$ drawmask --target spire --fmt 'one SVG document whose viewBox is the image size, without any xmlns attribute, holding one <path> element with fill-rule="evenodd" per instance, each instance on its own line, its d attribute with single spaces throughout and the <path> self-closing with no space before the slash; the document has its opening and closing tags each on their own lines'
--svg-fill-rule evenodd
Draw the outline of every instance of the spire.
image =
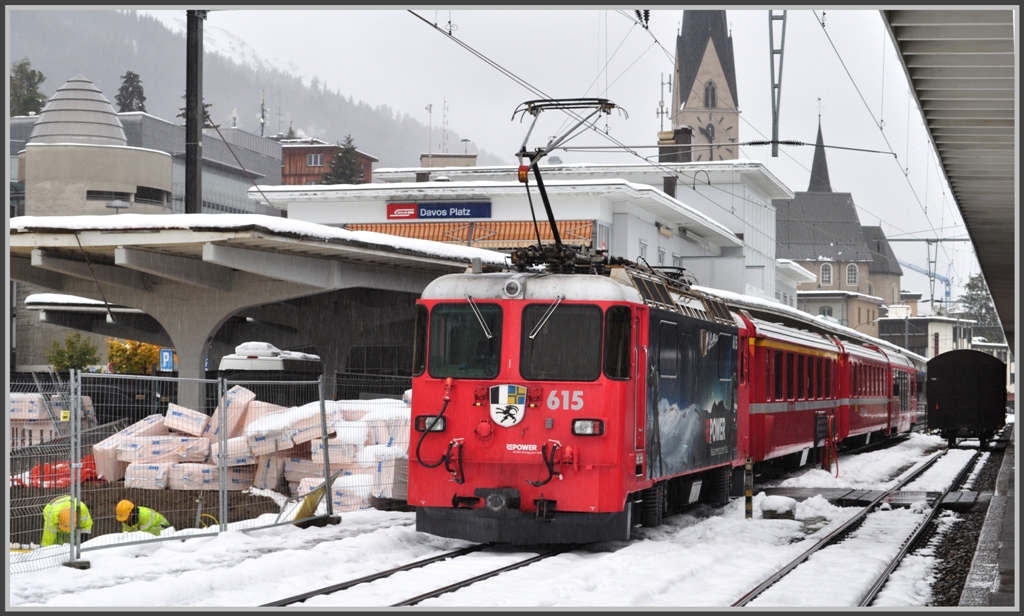
<svg viewBox="0 0 1024 616">
<path fill-rule="evenodd" d="M 819 115 L 819 124 L 811 171 L 810 181 L 807 192 L 832 192 L 829 177 L 825 154 L 820 119 Z"/>
</svg>

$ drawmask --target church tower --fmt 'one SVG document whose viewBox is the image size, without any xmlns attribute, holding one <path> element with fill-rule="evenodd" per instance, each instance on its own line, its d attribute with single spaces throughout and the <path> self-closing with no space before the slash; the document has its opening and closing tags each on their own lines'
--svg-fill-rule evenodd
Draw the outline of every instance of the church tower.
<svg viewBox="0 0 1024 616">
<path fill-rule="evenodd" d="M 725 10 L 685 10 L 681 30 L 677 38 L 675 85 L 673 89 L 673 103 L 672 129 L 691 127 L 693 136 L 692 161 L 733 160 L 738 159 L 739 120 L 738 101 L 732 40 L 727 28 L 726 14 Z"/>
</svg>

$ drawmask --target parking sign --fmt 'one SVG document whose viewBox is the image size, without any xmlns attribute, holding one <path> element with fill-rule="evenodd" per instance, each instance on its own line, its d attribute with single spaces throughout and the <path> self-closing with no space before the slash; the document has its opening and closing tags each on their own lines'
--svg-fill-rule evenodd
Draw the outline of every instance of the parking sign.
<svg viewBox="0 0 1024 616">
<path fill-rule="evenodd" d="M 173 349 L 165 348 L 159 350 L 160 364 L 160 370 L 163 371 L 169 372 L 174 370 L 174 364 Z"/>
</svg>

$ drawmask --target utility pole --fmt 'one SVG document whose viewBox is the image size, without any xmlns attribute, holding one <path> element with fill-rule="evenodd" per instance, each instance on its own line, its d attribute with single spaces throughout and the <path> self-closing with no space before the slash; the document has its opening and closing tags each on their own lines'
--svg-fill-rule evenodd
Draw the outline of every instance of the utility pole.
<svg viewBox="0 0 1024 616">
<path fill-rule="evenodd" d="M 778 157 L 779 121 L 784 44 L 786 27 L 786 17 L 787 11 L 783 10 L 780 15 L 776 15 L 775 11 L 769 10 L 769 30 L 772 98 L 772 146 L 771 157 Z M 778 48 L 775 47 L 775 21 L 781 21 L 781 35 Z M 776 75 L 776 56 L 778 56 L 778 71 Z"/>
<path fill-rule="evenodd" d="M 186 93 L 186 145 L 185 202 L 185 213 L 202 213 L 202 173 L 201 168 L 202 154 L 203 100 L 202 86 L 203 50 L 203 22 L 206 18 L 207 10 L 187 10 Z"/>
<path fill-rule="evenodd" d="M 934 288 L 936 277 L 936 265 L 938 249 L 938 243 L 943 242 L 971 242 L 969 238 L 899 238 L 895 239 L 888 239 L 887 242 L 927 242 L 928 262 L 927 274 L 929 278 L 930 288 L 930 298 L 933 311 L 934 311 Z M 933 257 L 932 244 L 935 244 L 934 256 Z"/>
<path fill-rule="evenodd" d="M 668 84 L 670 95 L 672 90 L 671 73 L 668 82 L 664 81 L 664 74 L 661 72 L 661 98 L 659 102 L 659 108 L 656 114 L 660 121 L 659 130 L 664 131 L 663 123 L 665 117 L 669 115 L 669 111 L 665 109 L 664 94 L 664 86 Z"/>
<path fill-rule="evenodd" d="M 428 104 L 425 108 L 428 112 L 428 123 L 429 127 L 428 132 L 428 166 L 432 166 L 430 162 L 432 159 L 432 104 Z"/>
<path fill-rule="evenodd" d="M 260 136 L 264 138 L 264 130 L 266 121 L 266 117 L 265 96 L 264 90 L 261 89 L 261 100 L 259 121 L 260 123 Z"/>
</svg>

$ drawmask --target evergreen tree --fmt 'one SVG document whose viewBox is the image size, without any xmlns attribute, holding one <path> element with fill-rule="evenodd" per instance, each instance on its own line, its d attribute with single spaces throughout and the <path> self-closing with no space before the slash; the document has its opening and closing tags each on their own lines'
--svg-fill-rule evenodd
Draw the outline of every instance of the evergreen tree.
<svg viewBox="0 0 1024 616">
<path fill-rule="evenodd" d="M 293 126 L 290 122 L 288 131 L 284 138 L 287 139 L 293 139 L 297 138 L 297 135 L 294 130 Z"/>
<path fill-rule="evenodd" d="M 363 166 L 351 137 L 347 135 L 343 143 L 336 144 L 341 147 L 332 158 L 330 170 L 321 176 L 321 184 L 360 184 L 364 182 L 363 171 Z"/>
<path fill-rule="evenodd" d="M 146 112 L 145 103 L 146 99 L 140 76 L 136 73 L 130 70 L 126 74 L 121 76 L 123 81 L 115 98 L 118 108 L 119 113 L 138 111 Z"/>
<path fill-rule="evenodd" d="M 40 85 L 46 78 L 41 72 L 31 68 L 31 63 L 27 57 L 17 62 L 13 62 L 9 80 L 10 90 L 10 116 L 22 116 L 31 113 L 39 114 L 48 99 L 38 90 Z"/>
<path fill-rule="evenodd" d="M 209 114 L 209 109 L 213 104 L 203 102 L 203 128 L 219 128 L 219 124 L 213 124 L 212 119 Z M 181 107 L 176 117 L 185 119 L 186 111 L 186 107 Z M 182 95 L 182 99 L 186 99 L 186 95 Z"/>
<path fill-rule="evenodd" d="M 98 347 L 82 339 L 80 332 L 73 332 L 66 336 L 63 347 L 53 340 L 50 350 L 45 353 L 45 358 L 57 372 L 65 372 L 71 369 L 81 370 L 91 365 L 97 364 L 99 360 L 97 353 Z"/>
<path fill-rule="evenodd" d="M 964 293 L 957 300 L 958 306 L 965 317 L 978 323 L 973 327 L 975 335 L 986 338 L 987 342 L 1000 343 L 1005 342 L 1005 337 L 989 291 L 981 273 L 971 276 L 965 286 Z"/>
</svg>

